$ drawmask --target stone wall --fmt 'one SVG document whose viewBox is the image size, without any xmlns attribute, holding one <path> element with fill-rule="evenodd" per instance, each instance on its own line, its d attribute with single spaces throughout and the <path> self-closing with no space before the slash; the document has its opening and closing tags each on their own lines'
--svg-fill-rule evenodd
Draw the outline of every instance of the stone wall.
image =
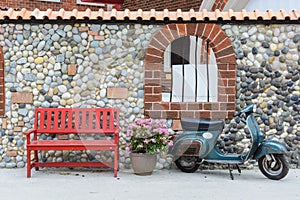
<svg viewBox="0 0 300 200">
<path fill-rule="evenodd" d="M 286 143 L 290 151 L 289 154 L 292 163 L 299 166 L 300 122 L 299 104 L 300 86 L 299 76 L 300 68 L 300 25 L 251 25 L 249 26 L 223 25 L 222 28 L 231 40 L 235 49 L 237 57 L 237 90 L 236 109 L 237 111 L 251 103 L 257 103 L 259 106 L 257 113 L 259 125 L 262 131 L 266 133 L 268 139 L 278 140 Z M 226 134 L 222 135 L 226 142 L 220 142 L 221 146 L 227 151 L 232 152 L 241 152 L 246 150 L 249 146 L 249 132 L 246 128 L 244 137 L 241 135 L 243 124 L 238 117 L 236 118 L 227 125 Z M 234 140 L 239 142 L 233 142 Z"/>
<path fill-rule="evenodd" d="M 33 127 L 34 107 L 119 107 L 121 111 L 120 158 L 120 169 L 130 167 L 130 160 L 125 150 L 126 140 L 126 126 L 136 118 L 144 117 L 144 63 L 145 53 L 151 38 L 163 26 L 159 25 L 120 24 L 3 24 L 0 27 L 0 44 L 3 50 L 5 70 L 5 116 L 0 119 L 1 134 L 0 141 L 0 167 L 25 167 L 25 138 L 23 133 Z M 260 128 L 266 132 L 268 138 L 283 141 L 289 146 L 289 156 L 292 163 L 299 164 L 300 118 L 298 105 L 300 92 L 299 81 L 299 55 L 300 25 L 220 25 L 232 42 L 237 58 L 237 73 L 236 110 L 240 110 L 250 103 L 259 103 L 258 118 Z M 247 152 L 251 144 L 249 133 L 239 119 L 226 119 L 227 126 L 224 133 L 219 141 L 220 148 L 228 152 Z M 42 161 L 78 160 L 76 161 L 112 159 L 108 152 L 58 152 L 50 151 L 39 154 Z M 158 168 L 169 168 L 172 160 L 163 153 L 159 161 Z M 40 135 L 44 139 L 53 139 L 53 135 Z M 71 139 L 77 136 L 71 135 Z"/>
</svg>

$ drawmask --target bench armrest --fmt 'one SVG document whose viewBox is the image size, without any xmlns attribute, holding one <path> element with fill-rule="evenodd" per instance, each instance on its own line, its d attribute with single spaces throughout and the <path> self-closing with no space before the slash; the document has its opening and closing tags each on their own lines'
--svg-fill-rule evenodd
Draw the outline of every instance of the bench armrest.
<svg viewBox="0 0 300 200">
<path fill-rule="evenodd" d="M 33 129 L 31 130 L 30 130 L 24 133 L 26 136 L 27 144 L 30 144 L 31 140 L 30 142 L 30 136 L 33 132 L 34 134 L 34 138 L 36 141 L 37 135 L 37 129 Z"/>
<path fill-rule="evenodd" d="M 27 136 L 33 133 L 36 133 L 37 129 L 32 129 L 24 133 L 26 136 Z"/>
</svg>

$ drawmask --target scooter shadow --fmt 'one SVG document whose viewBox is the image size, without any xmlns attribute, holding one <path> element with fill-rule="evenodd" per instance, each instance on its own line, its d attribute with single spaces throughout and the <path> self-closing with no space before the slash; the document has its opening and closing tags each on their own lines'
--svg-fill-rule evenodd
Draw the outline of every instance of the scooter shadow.
<svg viewBox="0 0 300 200">
<path fill-rule="evenodd" d="M 204 177 L 206 179 L 223 179 L 232 180 L 230 174 L 229 170 L 223 169 L 212 169 L 214 170 L 206 169 L 200 169 L 193 173 Z M 265 180 L 266 178 L 257 170 L 242 170 L 240 175 L 240 173 L 236 170 L 233 170 L 232 173 L 234 180 Z"/>
</svg>

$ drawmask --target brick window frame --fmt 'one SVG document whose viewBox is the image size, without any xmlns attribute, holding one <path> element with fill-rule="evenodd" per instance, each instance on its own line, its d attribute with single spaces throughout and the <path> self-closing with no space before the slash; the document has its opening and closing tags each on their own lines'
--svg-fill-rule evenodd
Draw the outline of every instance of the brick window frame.
<svg viewBox="0 0 300 200">
<path fill-rule="evenodd" d="M 4 116 L 5 112 L 5 97 L 4 90 L 5 92 L 4 79 L 4 57 L 3 52 L 1 46 L 0 49 L 0 116 Z"/>
<path fill-rule="evenodd" d="M 144 99 L 145 117 L 174 119 L 185 118 L 198 118 L 217 119 L 232 118 L 235 111 L 236 87 L 236 56 L 231 42 L 222 29 L 217 24 L 170 24 L 161 28 L 152 38 L 146 51 L 145 60 Z M 194 35 L 200 37 L 209 41 L 216 57 L 218 72 L 218 102 L 198 102 L 194 103 L 180 102 L 162 102 L 162 80 L 161 75 L 164 65 L 164 52 L 169 44 L 176 39 L 187 35 Z"/>
</svg>

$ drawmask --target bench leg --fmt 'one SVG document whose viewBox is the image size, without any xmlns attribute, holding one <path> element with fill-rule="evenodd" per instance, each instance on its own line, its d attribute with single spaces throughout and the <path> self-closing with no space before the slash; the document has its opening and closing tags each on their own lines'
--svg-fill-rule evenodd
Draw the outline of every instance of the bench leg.
<svg viewBox="0 0 300 200">
<path fill-rule="evenodd" d="M 31 176 L 31 159 L 30 161 L 31 157 L 30 155 L 31 151 L 27 149 L 27 178 L 30 178 Z"/>
<path fill-rule="evenodd" d="M 119 151 L 118 146 L 114 151 L 114 177 L 117 177 L 118 165 L 119 155 Z"/>
<path fill-rule="evenodd" d="M 34 159 L 36 163 L 39 161 L 38 158 L 38 151 L 36 150 L 34 150 Z M 39 169 L 39 167 L 35 167 L 35 170 L 38 171 Z"/>
</svg>

